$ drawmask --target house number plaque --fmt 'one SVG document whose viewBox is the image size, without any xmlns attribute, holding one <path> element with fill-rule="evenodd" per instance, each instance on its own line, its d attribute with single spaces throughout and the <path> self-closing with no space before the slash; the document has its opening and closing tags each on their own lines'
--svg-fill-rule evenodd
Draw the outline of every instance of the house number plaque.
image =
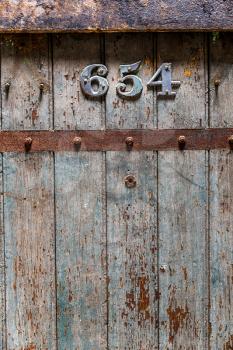
<svg viewBox="0 0 233 350">
<path fill-rule="evenodd" d="M 106 95 L 109 88 L 109 84 L 107 80 L 108 70 L 106 66 L 102 64 L 92 64 L 85 67 L 81 73 L 80 80 L 81 89 L 86 96 L 91 97 L 100 97 Z M 120 65 L 119 70 L 120 74 L 120 78 L 116 86 L 116 92 L 119 97 L 125 99 L 135 99 L 139 98 L 143 90 L 142 80 L 137 75 L 142 61 L 138 61 L 138 62 L 131 64 Z M 157 94 L 158 97 L 176 97 L 176 91 L 173 91 L 173 87 L 180 87 L 181 81 L 172 81 L 172 72 L 171 63 L 163 63 L 154 74 L 147 84 L 148 88 L 158 87 L 160 90 Z"/>
</svg>

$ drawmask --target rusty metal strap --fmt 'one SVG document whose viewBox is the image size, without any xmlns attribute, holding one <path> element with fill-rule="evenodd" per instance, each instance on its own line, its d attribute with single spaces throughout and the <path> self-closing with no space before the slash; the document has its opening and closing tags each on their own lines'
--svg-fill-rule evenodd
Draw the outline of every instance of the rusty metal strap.
<svg viewBox="0 0 233 350">
<path fill-rule="evenodd" d="M 91 131 L 63 131 L 59 130 L 55 131 L 0 131 L 0 152 L 23 152 L 28 151 L 33 152 L 52 151 L 56 152 L 63 151 L 133 151 L 172 150 L 182 149 L 193 150 L 200 150 L 233 148 L 233 128 L 216 128 L 214 129 L 180 129 L 158 130 L 107 130 L 103 131 L 99 130 Z"/>
</svg>

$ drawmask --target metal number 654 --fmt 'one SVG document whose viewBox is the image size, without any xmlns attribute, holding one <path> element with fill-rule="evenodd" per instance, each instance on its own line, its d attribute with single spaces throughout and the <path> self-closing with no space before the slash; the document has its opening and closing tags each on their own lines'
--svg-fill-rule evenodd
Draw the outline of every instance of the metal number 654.
<svg viewBox="0 0 233 350">
<path fill-rule="evenodd" d="M 107 92 L 109 88 L 109 85 L 107 79 L 105 78 L 108 74 L 108 70 L 106 66 L 102 64 L 92 64 L 84 68 L 81 74 L 80 79 L 80 83 L 83 93 L 88 96 L 93 97 L 99 97 L 104 96 Z"/>
</svg>

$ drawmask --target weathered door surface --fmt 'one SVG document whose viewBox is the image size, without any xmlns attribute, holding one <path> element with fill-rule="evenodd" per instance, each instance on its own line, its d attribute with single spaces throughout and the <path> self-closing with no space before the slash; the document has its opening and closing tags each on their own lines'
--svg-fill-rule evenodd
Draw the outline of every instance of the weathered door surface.
<svg viewBox="0 0 233 350">
<path fill-rule="evenodd" d="M 1 127 L 4 132 L 0 133 L 1 171 L 0 299 L 0 350 L 171 350 L 226 350 L 233 349 L 233 205 L 233 155 L 228 140 L 233 130 L 233 82 L 233 33 L 223 33 L 216 35 L 200 33 L 120 33 L 116 34 L 66 34 L 2 35 L 1 40 Z M 87 97 L 80 88 L 81 72 L 89 64 L 103 64 L 107 67 L 109 90 L 102 98 Z M 121 97 L 115 90 L 120 78 L 119 65 L 133 63 L 143 60 L 136 76 L 141 79 L 143 90 L 135 99 Z M 158 89 L 146 86 L 157 69 L 165 62 L 171 63 L 173 80 L 180 81 L 180 86 L 174 87 L 176 97 L 159 96 Z M 131 128 L 136 143 L 126 148 L 125 137 L 132 137 Z M 185 135 L 187 144 L 180 148 L 176 139 Z M 211 135 L 207 134 L 206 128 L 216 128 Z M 76 144 L 72 143 L 73 138 L 81 135 Z"/>
</svg>

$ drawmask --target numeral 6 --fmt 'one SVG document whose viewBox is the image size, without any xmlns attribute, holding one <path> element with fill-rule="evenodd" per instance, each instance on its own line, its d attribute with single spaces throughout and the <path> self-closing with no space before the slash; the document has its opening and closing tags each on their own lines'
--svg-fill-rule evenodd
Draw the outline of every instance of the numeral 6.
<svg viewBox="0 0 233 350">
<path fill-rule="evenodd" d="M 141 60 L 137 62 L 130 65 L 120 65 L 120 73 L 121 79 L 120 77 L 119 82 L 116 87 L 116 90 L 118 94 L 121 98 L 130 99 L 130 98 L 135 99 L 139 97 L 141 95 L 143 88 L 141 79 L 133 74 L 133 73 L 137 73 L 138 70 L 141 64 Z M 132 86 L 131 90 L 127 91 L 126 92 L 127 85 L 128 84 L 132 85 Z"/>
<path fill-rule="evenodd" d="M 109 88 L 109 85 L 107 79 L 105 78 L 108 74 L 108 70 L 106 66 L 101 64 L 92 64 L 84 68 L 81 74 L 80 78 L 80 82 L 81 88 L 84 94 L 91 97 L 99 97 L 104 96 L 107 92 Z"/>
</svg>

